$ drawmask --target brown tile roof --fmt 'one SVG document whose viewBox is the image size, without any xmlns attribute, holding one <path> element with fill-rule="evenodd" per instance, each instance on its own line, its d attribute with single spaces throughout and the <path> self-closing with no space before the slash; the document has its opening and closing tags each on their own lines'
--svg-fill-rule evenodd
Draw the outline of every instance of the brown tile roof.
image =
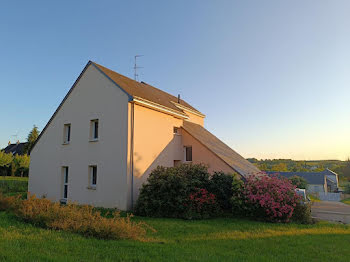
<svg viewBox="0 0 350 262">
<path fill-rule="evenodd" d="M 186 131 L 220 158 L 227 164 L 232 167 L 235 171 L 244 177 L 246 177 L 253 174 L 257 174 L 261 172 L 260 170 L 240 155 L 207 130 L 203 127 L 197 124 L 188 121 L 184 121 L 183 125 L 183 129 Z"/>
<path fill-rule="evenodd" d="M 92 61 L 92 63 L 127 93 L 132 96 L 139 97 L 147 100 L 161 105 L 177 111 L 182 113 L 182 110 L 175 106 L 173 102 L 177 103 L 178 98 L 172 95 L 143 82 L 141 83 L 115 72 L 96 63 Z M 200 113 L 200 112 L 183 100 L 181 99 L 180 104 L 191 109 Z"/>
</svg>

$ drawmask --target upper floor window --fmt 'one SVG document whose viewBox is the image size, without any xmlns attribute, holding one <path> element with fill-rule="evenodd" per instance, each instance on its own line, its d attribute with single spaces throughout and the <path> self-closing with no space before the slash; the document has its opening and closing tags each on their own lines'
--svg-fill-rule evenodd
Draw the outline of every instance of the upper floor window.
<svg viewBox="0 0 350 262">
<path fill-rule="evenodd" d="M 98 140 L 99 136 L 99 120 L 97 119 L 95 119 L 90 121 L 90 140 L 94 141 Z"/>
<path fill-rule="evenodd" d="M 70 142 L 71 134 L 71 124 L 65 124 L 64 127 L 64 133 L 63 142 L 64 144 L 68 144 Z"/>
<path fill-rule="evenodd" d="M 192 161 L 192 146 L 185 146 L 185 161 L 188 162 Z"/>
</svg>

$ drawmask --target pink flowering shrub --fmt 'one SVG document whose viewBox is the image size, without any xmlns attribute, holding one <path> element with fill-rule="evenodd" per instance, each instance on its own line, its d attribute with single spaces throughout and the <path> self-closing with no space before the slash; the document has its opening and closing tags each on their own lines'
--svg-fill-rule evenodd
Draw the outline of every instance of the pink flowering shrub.
<svg viewBox="0 0 350 262">
<path fill-rule="evenodd" d="M 201 188 L 196 188 L 196 191 L 190 194 L 188 198 L 188 201 L 184 204 L 187 209 L 187 213 L 186 213 L 185 217 L 189 219 L 198 218 L 206 218 L 214 216 L 218 214 L 220 209 L 218 204 L 216 200 L 216 196 L 212 193 L 209 193 L 207 189 Z"/>
<path fill-rule="evenodd" d="M 300 203 L 301 197 L 296 194 L 294 185 L 286 178 L 274 176 L 269 176 L 250 176 L 247 180 L 243 188 L 243 195 L 245 199 L 245 204 L 250 205 L 255 216 L 261 216 L 269 221 L 282 222 L 289 222 L 297 205 Z"/>
</svg>

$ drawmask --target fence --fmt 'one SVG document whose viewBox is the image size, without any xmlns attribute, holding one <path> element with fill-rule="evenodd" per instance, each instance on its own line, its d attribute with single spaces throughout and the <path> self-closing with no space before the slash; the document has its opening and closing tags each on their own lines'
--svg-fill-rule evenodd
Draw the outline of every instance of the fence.
<svg viewBox="0 0 350 262">
<path fill-rule="evenodd" d="M 341 193 L 328 193 L 320 192 L 318 193 L 320 200 L 325 201 L 340 201 L 341 199 Z"/>
</svg>

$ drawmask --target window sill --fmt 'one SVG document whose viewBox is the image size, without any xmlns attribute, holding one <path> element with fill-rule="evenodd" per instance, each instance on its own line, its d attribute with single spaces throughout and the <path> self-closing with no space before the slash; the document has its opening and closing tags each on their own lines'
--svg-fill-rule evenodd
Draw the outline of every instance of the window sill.
<svg viewBox="0 0 350 262">
<path fill-rule="evenodd" d="M 90 139 L 89 142 L 98 142 L 99 141 L 98 137 L 97 139 Z"/>
<path fill-rule="evenodd" d="M 62 145 L 69 145 L 71 143 L 69 142 L 63 142 Z"/>
<path fill-rule="evenodd" d="M 87 189 L 92 190 L 96 190 L 96 186 L 88 186 Z"/>
</svg>

